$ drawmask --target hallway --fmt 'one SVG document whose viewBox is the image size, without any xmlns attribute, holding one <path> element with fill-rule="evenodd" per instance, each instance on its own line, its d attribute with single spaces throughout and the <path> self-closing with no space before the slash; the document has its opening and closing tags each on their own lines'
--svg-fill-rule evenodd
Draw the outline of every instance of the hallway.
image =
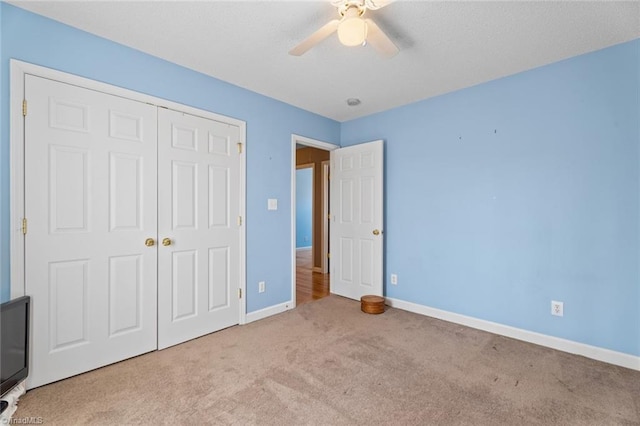
<svg viewBox="0 0 640 426">
<path fill-rule="evenodd" d="M 312 271 L 312 250 L 298 250 L 296 253 L 296 305 L 300 305 L 312 301 L 317 300 L 329 295 L 329 274 L 324 274 Z"/>
</svg>

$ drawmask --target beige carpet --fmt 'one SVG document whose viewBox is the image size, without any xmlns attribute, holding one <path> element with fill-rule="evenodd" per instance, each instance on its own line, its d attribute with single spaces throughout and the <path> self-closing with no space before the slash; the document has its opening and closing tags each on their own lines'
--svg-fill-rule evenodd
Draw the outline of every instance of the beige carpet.
<svg viewBox="0 0 640 426">
<path fill-rule="evenodd" d="M 406 424 L 531 425 L 535 424 L 582 425 L 640 425 L 640 372 L 622 368 L 391 308 L 378 316 L 361 313 L 358 303 L 334 295 L 316 302 L 303 305 L 295 310 L 244 326 L 230 328 L 175 347 L 145 355 L 30 391 L 21 400 L 15 418 L 41 417 L 45 424 L 261 424 L 287 425 L 320 424 Z"/>
</svg>

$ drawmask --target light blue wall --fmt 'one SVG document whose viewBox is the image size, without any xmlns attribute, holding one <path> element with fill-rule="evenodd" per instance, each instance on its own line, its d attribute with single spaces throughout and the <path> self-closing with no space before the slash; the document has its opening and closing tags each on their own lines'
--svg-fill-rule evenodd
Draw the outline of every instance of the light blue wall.
<svg viewBox="0 0 640 426">
<path fill-rule="evenodd" d="M 312 234 L 313 182 L 313 168 L 296 169 L 296 248 L 308 247 L 312 247 Z"/>
<path fill-rule="evenodd" d="M 503 324 L 640 356 L 640 152 L 639 121 L 640 39 L 502 79 L 341 124 L 341 145 L 382 138 L 386 141 L 386 278 L 385 291 L 387 296 Z M 550 300 L 564 301 L 564 318 L 550 316 Z M 398 286 L 389 285 L 390 273 L 398 273 Z"/>
<path fill-rule="evenodd" d="M 1 298 L 5 301 L 9 295 L 9 242 L 8 238 L 9 190 L 8 71 L 10 57 L 75 74 L 244 120 L 247 124 L 247 306 L 249 312 L 290 300 L 291 294 L 290 219 L 291 133 L 336 143 L 339 141 L 339 123 L 184 68 L 6 4 L 1 2 L 2 18 L 1 24 L 2 48 L 1 65 L 2 73 L 1 88 L 3 113 L 1 117 L 2 128 L 0 148 L 0 212 L 2 219 L 0 226 Z M 267 211 L 267 198 L 278 198 L 279 210 Z M 257 281 L 267 281 L 268 292 L 257 294 Z"/>
<path fill-rule="evenodd" d="M 639 118 L 640 40 L 631 42 L 386 112 L 341 124 L 10 6 L 0 2 L 0 300 L 9 296 L 9 200 L 8 59 L 15 58 L 245 120 L 247 124 L 247 300 L 249 313 L 290 299 L 290 138 L 293 133 L 344 145 L 382 138 L 386 140 L 386 275 L 398 273 L 398 286 L 385 285 L 386 296 L 640 356 L 640 153 Z M 550 299 L 565 301 L 564 318 L 550 316 Z M 279 198 L 279 211 L 266 211 L 267 198 Z M 256 282 L 268 281 L 268 291 L 258 295 Z"/>
<path fill-rule="evenodd" d="M 8 162 L 2 160 L 6 152 L 4 144 L 2 140 L 4 137 L 4 126 L 3 113 L 5 106 L 3 99 L 9 96 L 2 83 L 4 80 L 5 67 L 0 66 L 0 303 L 9 299 L 10 291 L 7 285 L 3 284 L 8 280 L 3 279 L 7 273 L 8 260 L 3 260 L 9 255 L 8 246 L 9 241 L 4 236 L 4 230 L 7 229 L 8 224 L 5 220 L 6 213 L 9 209 L 9 202 L 8 197 L 3 195 L 8 192 L 5 182 L 8 184 L 8 178 L 9 174 L 7 169 Z M 0 3 L 0 59 L 3 58 L 3 33 L 2 29 L 3 17 L 3 8 Z"/>
</svg>

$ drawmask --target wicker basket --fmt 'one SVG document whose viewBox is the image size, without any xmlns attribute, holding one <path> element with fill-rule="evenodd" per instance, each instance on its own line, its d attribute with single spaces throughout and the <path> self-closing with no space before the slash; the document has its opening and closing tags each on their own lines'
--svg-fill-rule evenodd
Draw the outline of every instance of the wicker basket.
<svg viewBox="0 0 640 426">
<path fill-rule="evenodd" d="M 373 314 L 379 314 L 384 313 L 385 309 L 385 299 L 380 296 L 370 295 L 366 295 L 361 297 L 361 310 L 366 313 Z"/>
</svg>

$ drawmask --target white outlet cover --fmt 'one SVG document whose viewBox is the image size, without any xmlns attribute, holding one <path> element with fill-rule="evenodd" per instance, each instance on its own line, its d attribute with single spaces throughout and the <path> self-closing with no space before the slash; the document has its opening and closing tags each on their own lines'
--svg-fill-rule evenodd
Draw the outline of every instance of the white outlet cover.
<svg viewBox="0 0 640 426">
<path fill-rule="evenodd" d="M 555 301 L 551 301 L 551 314 L 555 316 L 559 316 L 562 317 L 563 315 L 563 302 Z"/>
<path fill-rule="evenodd" d="M 268 199 L 268 210 L 277 210 L 278 208 L 278 200 L 276 199 Z"/>
<path fill-rule="evenodd" d="M 398 279 L 397 275 L 395 274 L 391 274 L 390 279 L 392 285 L 397 285 Z"/>
</svg>

